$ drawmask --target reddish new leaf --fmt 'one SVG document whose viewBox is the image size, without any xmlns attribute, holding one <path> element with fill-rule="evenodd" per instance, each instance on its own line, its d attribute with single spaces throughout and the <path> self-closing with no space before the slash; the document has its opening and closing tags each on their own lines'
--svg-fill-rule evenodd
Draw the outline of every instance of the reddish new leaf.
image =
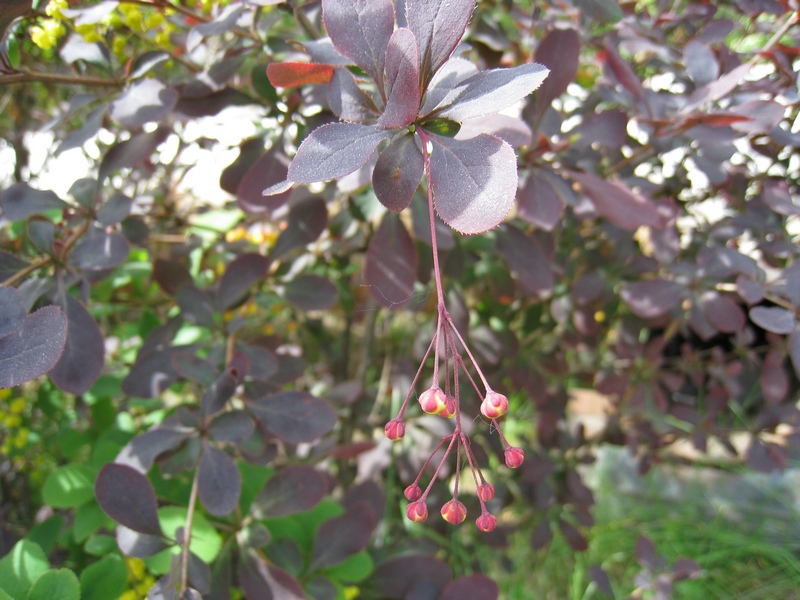
<svg viewBox="0 0 800 600">
<path fill-rule="evenodd" d="M 516 156 L 513 149 L 499 138 L 486 134 L 463 141 L 431 135 L 434 147 L 431 157 L 430 182 L 437 212 L 443 221 L 458 231 L 468 234 L 480 233 L 496 227 L 507 215 L 513 204 L 517 185 Z"/>
<path fill-rule="evenodd" d="M 422 178 L 424 167 L 423 157 L 418 147 L 414 135 L 408 134 L 395 138 L 380 152 L 372 174 L 372 181 L 374 192 L 382 204 L 394 212 L 400 212 L 409 206 Z"/>
<path fill-rule="evenodd" d="M 623 229 L 634 230 L 641 226 L 662 227 L 662 219 L 656 205 L 648 198 L 643 195 L 635 193 L 620 182 L 610 181 L 605 180 L 591 173 L 570 172 L 570 176 L 581 185 L 583 192 L 592 202 L 599 213 Z"/>
<path fill-rule="evenodd" d="M 361 502 L 354 505 L 342 515 L 326 521 L 320 526 L 315 539 L 310 571 L 316 570 L 332 566 L 341 562 L 350 556 L 366 548 L 369 543 L 373 529 L 376 525 L 372 511 L 368 504 Z"/>
<path fill-rule="evenodd" d="M 309 510 L 318 504 L 324 496 L 327 490 L 327 482 L 325 476 L 313 467 L 305 465 L 295 465 L 282 469 L 273 477 L 269 479 L 257 497 L 254 503 L 255 515 L 259 518 L 277 518 Z"/>
<path fill-rule="evenodd" d="M 473 575 L 460 577 L 447 585 L 438 600 L 497 600 L 499 592 L 497 583 L 484 575 L 475 574 Z"/>
<path fill-rule="evenodd" d="M 158 536 L 162 534 L 157 512 L 157 502 L 154 490 L 146 476 L 130 466 L 112 463 L 103 466 L 98 475 L 95 484 L 95 496 L 101 508 L 114 520 L 128 528 L 141 533 Z"/>
<path fill-rule="evenodd" d="M 373 236 L 368 246 L 364 277 L 370 292 L 377 302 L 387 308 L 399 308 L 408 303 L 413 293 L 417 261 L 416 249 L 402 221 L 393 213 L 386 213 L 379 227 Z"/>
<path fill-rule="evenodd" d="M 434 74 L 450 57 L 463 36 L 475 7 L 475 0 L 405 0 L 406 22 L 416 38 L 419 47 L 420 89 L 425 91 Z"/>
<path fill-rule="evenodd" d="M 304 184 L 334 179 L 354 172 L 368 161 L 381 141 L 390 137 L 392 133 L 378 126 L 353 123 L 331 123 L 315 129 L 301 144 L 288 170 L 288 181 Z"/>
<path fill-rule="evenodd" d="M 251 410 L 269 433 L 288 443 L 295 443 L 312 442 L 332 430 L 335 425 L 337 417 L 336 413 L 326 402 L 307 393 L 299 391 L 292 391 L 270 394 L 251 405 Z"/>
<path fill-rule="evenodd" d="M 394 128 L 404 127 L 414 122 L 419 112 L 421 96 L 418 84 L 419 73 L 418 52 L 417 44 L 413 34 L 409 29 L 401 28 L 392 33 L 386 53 L 386 79 L 385 83 L 387 100 L 384 111 L 377 123 L 383 127 Z"/>
<path fill-rule="evenodd" d="M 0 389 L 16 386 L 36 378 L 50 371 L 55 366 L 61 355 L 67 338 L 68 321 L 65 313 L 55 306 L 47 306 L 27 316 L 19 327 L 9 334 L 0 339 Z"/>
<path fill-rule="evenodd" d="M 330 81 L 334 71 L 334 66 L 327 64 L 318 64 L 294 62 L 270 63 L 267 68 L 267 75 L 270 82 L 274 87 L 291 88 L 305 85 L 326 83 Z"/>
<path fill-rule="evenodd" d="M 241 492 L 242 481 L 240 472 L 235 462 L 225 453 L 209 443 L 204 442 L 197 473 L 199 498 L 206 510 L 216 516 L 223 516 L 232 512 L 238 503 Z"/>
<path fill-rule="evenodd" d="M 76 298 L 68 293 L 57 302 L 68 318 L 68 334 L 62 355 L 50 374 L 52 380 L 61 390 L 77 395 L 85 393 L 94 383 L 101 373 L 104 365 L 105 353 L 104 337 L 96 321 Z"/>
<path fill-rule="evenodd" d="M 625 302 L 636 315 L 646 319 L 660 317 L 679 305 L 682 299 L 684 287 L 674 282 L 656 279 L 625 284 L 620 295 Z"/>
<path fill-rule="evenodd" d="M 394 29 L 394 6 L 392 0 L 322 0 L 322 7 L 324 24 L 333 44 L 337 50 L 367 72 L 377 84 L 379 90 L 383 90 L 384 64 L 387 46 Z"/>
</svg>

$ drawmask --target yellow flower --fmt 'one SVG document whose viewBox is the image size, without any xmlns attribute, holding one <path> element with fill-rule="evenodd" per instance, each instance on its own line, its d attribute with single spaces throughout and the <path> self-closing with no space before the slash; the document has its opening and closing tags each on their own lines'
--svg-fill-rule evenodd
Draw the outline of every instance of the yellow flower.
<svg viewBox="0 0 800 600">
<path fill-rule="evenodd" d="M 22 421 L 21 416 L 14 414 L 13 415 L 9 415 L 5 417 L 4 422 L 9 429 L 13 429 L 21 425 Z"/>
<path fill-rule="evenodd" d="M 14 444 L 17 449 L 22 449 L 27 443 L 29 434 L 29 430 L 25 429 L 20 429 L 17 434 Z"/>
<path fill-rule="evenodd" d="M 145 25 L 147 29 L 154 29 L 158 28 L 164 24 L 165 20 L 164 15 L 160 12 L 154 12 L 147 16 L 145 20 Z"/>
<path fill-rule="evenodd" d="M 68 9 L 68 4 L 67 0 L 50 0 L 45 8 L 45 13 L 50 17 L 61 19 L 65 18 L 61 10 Z"/>
<path fill-rule="evenodd" d="M 30 32 L 32 42 L 43 50 L 49 50 L 56 46 L 59 37 L 63 36 L 67 32 L 63 24 L 53 19 L 44 19 L 41 24 L 31 27 Z"/>
<path fill-rule="evenodd" d="M 11 389 L 4 389 L 0 390 L 0 400 L 4 400 L 10 397 L 12 392 L 11 393 Z"/>
<path fill-rule="evenodd" d="M 118 36 L 114 40 L 112 45 L 113 53 L 122 61 L 126 60 L 127 55 L 126 51 L 127 41 L 125 38 Z"/>
<path fill-rule="evenodd" d="M 24 398 L 16 398 L 9 403 L 9 411 L 13 414 L 21 414 L 24 410 L 26 406 L 26 402 Z"/>
<path fill-rule="evenodd" d="M 96 24 L 84 24 L 76 27 L 76 32 L 80 34 L 86 42 L 97 42 L 102 40 L 102 37 L 98 31 Z"/>
</svg>

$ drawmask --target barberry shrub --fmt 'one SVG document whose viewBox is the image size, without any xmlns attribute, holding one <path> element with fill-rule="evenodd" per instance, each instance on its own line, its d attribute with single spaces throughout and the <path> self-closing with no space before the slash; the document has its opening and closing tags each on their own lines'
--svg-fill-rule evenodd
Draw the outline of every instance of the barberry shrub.
<svg viewBox="0 0 800 600">
<path fill-rule="evenodd" d="M 581 469 L 601 443 L 626 445 L 642 469 L 677 459 L 671 447 L 687 439 L 699 452 L 721 445 L 732 460 L 766 472 L 784 467 L 797 449 L 797 375 L 800 371 L 796 65 L 797 28 L 792 3 L 767 0 L 727 3 L 591 0 L 556 3 L 447 0 L 125 1 L 11 0 L 0 5 L 0 385 L 1 498 L 0 590 L 14 598 L 114 598 L 497 598 L 503 573 L 478 574 L 480 559 L 526 537 L 539 550 L 557 534 L 578 552 L 589 547 L 594 497 Z M 641 584 L 666 593 L 704 578 L 699 565 L 639 539 L 635 550 L 642 572 L 634 583 L 596 566 L 571 582 L 623 596 Z M 590 430 L 568 410 L 581 387 L 603 393 L 605 417 Z"/>
</svg>

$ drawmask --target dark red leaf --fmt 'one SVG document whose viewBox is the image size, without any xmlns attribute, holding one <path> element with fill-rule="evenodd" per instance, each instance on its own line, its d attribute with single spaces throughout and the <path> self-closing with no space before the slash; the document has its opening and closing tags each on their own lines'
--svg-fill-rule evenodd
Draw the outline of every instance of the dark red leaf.
<svg viewBox="0 0 800 600">
<path fill-rule="evenodd" d="M 380 225 L 369 243 L 364 274 L 364 278 L 371 294 L 379 304 L 387 308 L 400 308 L 409 302 L 412 297 L 416 275 L 417 255 L 412 240 L 400 218 L 392 213 L 386 213 Z"/>
<path fill-rule="evenodd" d="M 725 333 L 735 333 L 741 331 L 744 327 L 746 319 L 744 312 L 739 304 L 727 296 L 722 295 L 716 292 L 708 292 L 702 296 L 701 302 L 707 318 L 710 323 L 719 331 Z"/>
<path fill-rule="evenodd" d="M 241 492 L 242 482 L 241 475 L 236 464 L 227 454 L 208 443 L 204 442 L 197 473 L 199 498 L 206 510 L 213 515 L 223 516 L 232 512 L 238 503 Z"/>
<path fill-rule="evenodd" d="M 286 180 L 288 172 L 288 159 L 274 147 L 259 158 L 244 174 L 239 181 L 235 191 L 240 208 L 250 213 L 260 213 L 273 211 L 283 205 L 290 198 L 290 191 L 268 196 L 262 194 L 263 190 L 279 182 Z"/>
<path fill-rule="evenodd" d="M 271 394 L 251 405 L 251 410 L 268 431 L 273 435 L 286 442 L 294 444 L 313 441 L 332 430 L 337 420 L 337 414 L 326 402 L 307 393 L 299 391 L 291 391 Z"/>
<path fill-rule="evenodd" d="M 570 176 L 581 185 L 583 191 L 592 202 L 599 213 L 620 227 L 630 230 L 634 230 L 641 226 L 650 226 L 658 229 L 662 227 L 662 219 L 656 205 L 648 198 L 640 194 L 635 193 L 620 182 L 605 180 L 591 173 L 570 172 Z"/>
<path fill-rule="evenodd" d="M 268 480 L 254 502 L 254 514 L 259 518 L 277 518 L 309 510 L 318 504 L 322 499 L 327 491 L 327 481 L 324 475 L 311 466 L 302 465 L 288 466 L 281 470 L 273 477 Z"/>
<path fill-rule="evenodd" d="M 133 136 L 129 139 L 116 144 L 107 151 L 101 162 L 98 173 L 98 181 L 102 183 L 110 174 L 124 168 L 135 168 L 140 166 L 151 157 L 157 146 L 165 140 L 171 131 L 166 127 L 161 127 L 152 132 L 138 134 Z"/>
<path fill-rule="evenodd" d="M 26 310 L 22 298 L 16 289 L 7 287 L 0 286 L 0 338 L 12 333 L 21 327 L 26 317 Z"/>
<path fill-rule="evenodd" d="M 217 294 L 217 304 L 220 309 L 226 310 L 242 301 L 247 294 L 250 287 L 266 278 L 271 261 L 267 257 L 254 253 L 244 253 L 236 257 L 228 266 L 219 283 Z"/>
<path fill-rule="evenodd" d="M 373 189 L 380 202 L 389 209 L 395 212 L 400 212 L 409 206 L 422 178 L 424 168 L 423 157 L 418 147 L 414 135 L 408 134 L 399 137 L 391 141 L 389 145 L 380 152 L 372 174 Z"/>
<path fill-rule="evenodd" d="M 550 258 L 537 238 L 526 234 L 516 227 L 506 224 L 499 231 L 496 240 L 497 251 L 507 262 L 512 271 L 524 290 L 529 294 L 542 299 L 549 297 L 554 284 L 554 277 Z"/>
<path fill-rule="evenodd" d="M 125 262 L 129 254 L 129 244 L 126 238 L 120 234 L 115 232 L 109 233 L 96 231 L 85 236 L 75 247 L 70 256 L 70 262 L 76 267 L 89 270 L 101 270 L 113 268 Z"/>
<path fill-rule="evenodd" d="M 545 519 L 541 519 L 532 532 L 531 539 L 531 545 L 534 550 L 539 550 L 545 548 L 550 542 L 553 536 L 552 529 L 549 521 Z"/>
<path fill-rule="evenodd" d="M 636 315 L 646 319 L 655 318 L 665 314 L 679 305 L 682 299 L 684 287 L 674 282 L 657 279 L 626 284 L 623 288 L 620 295 Z"/>
<path fill-rule="evenodd" d="M 781 334 L 788 334 L 794 331 L 796 322 L 794 314 L 787 309 L 775 306 L 757 306 L 750 309 L 749 314 L 752 321 L 757 325 L 770 332 Z"/>
<path fill-rule="evenodd" d="M 635 547 L 635 554 L 637 561 L 643 568 L 652 572 L 657 568 L 657 556 L 655 546 L 651 539 L 642 535 L 637 539 Z"/>
<path fill-rule="evenodd" d="M 177 373 L 172 365 L 172 349 L 166 349 L 142 353 L 141 350 L 127 376 L 123 379 L 122 390 L 126 395 L 144 398 L 153 398 L 158 396 L 171 386 L 178 377 Z"/>
<path fill-rule="evenodd" d="M 235 392 L 239 382 L 237 377 L 230 369 L 226 369 L 209 387 L 204 394 L 201 401 L 201 407 L 203 415 L 207 417 L 217 413 L 224 408 L 226 403 L 231 399 Z"/>
<path fill-rule="evenodd" d="M 98 475 L 95 484 L 95 495 L 100 506 L 111 518 L 128 528 L 141 533 L 158 536 L 162 534 L 157 512 L 157 502 L 154 490 L 148 479 L 138 471 L 130 466 L 114 463 L 110 463 L 103 466 Z"/>
<path fill-rule="evenodd" d="M 394 29 L 394 6 L 391 0 L 357 0 L 345 2 L 334 0 L 322 0 L 323 22 L 330 38 L 337 51 L 367 72 L 377 84 L 379 90 L 383 90 L 384 64 L 387 46 Z"/>
<path fill-rule="evenodd" d="M 640 101 L 645 101 L 645 92 L 641 82 L 631 66 L 621 57 L 614 46 L 608 40 L 604 47 L 605 49 L 606 63 L 617 81 Z"/>
<path fill-rule="evenodd" d="M 438 600 L 497 600 L 499 591 L 497 584 L 491 579 L 483 575 L 475 574 L 468 576 L 463 576 L 451 582 L 445 588 Z"/>
<path fill-rule="evenodd" d="M 50 374 L 52 381 L 62 390 L 77 395 L 85 393 L 94 383 L 101 373 L 104 365 L 105 353 L 104 337 L 95 320 L 77 299 L 68 293 L 57 303 L 67 316 L 68 324 L 68 333 L 62 356 Z"/>
<path fill-rule="evenodd" d="M 537 94 L 537 103 L 541 114 L 552 102 L 556 98 L 565 92 L 568 86 L 574 79 L 577 73 L 581 45 L 579 33 L 573 29 L 554 28 L 546 34 L 537 47 L 534 57 L 535 61 L 542 64 L 551 70 L 550 74 L 540 87 Z"/>
<path fill-rule="evenodd" d="M 302 275 L 283 285 L 283 297 L 290 303 L 303 311 L 326 310 L 335 304 L 338 298 L 338 288 L 327 278 L 316 275 Z"/>
<path fill-rule="evenodd" d="M 312 84 L 326 83 L 330 81 L 334 71 L 334 66 L 326 64 L 317 64 L 293 62 L 270 63 L 267 68 L 267 75 L 271 84 L 275 87 L 289 88 Z"/>
<path fill-rule="evenodd" d="M 564 538 L 572 549 L 578 552 L 585 552 L 588 548 L 588 542 L 584 535 L 579 532 L 577 528 L 567 521 L 559 520 L 559 527 Z"/>
<path fill-rule="evenodd" d="M 3 216 L 10 221 L 18 221 L 49 210 L 60 210 L 68 206 L 53 192 L 34 189 L 24 182 L 17 182 L 0 192 L 0 207 L 3 211 Z"/>
<path fill-rule="evenodd" d="M 318 530 L 314 543 L 314 548 L 309 570 L 311 571 L 328 567 L 338 564 L 350 556 L 366 548 L 369 543 L 372 532 L 376 524 L 371 508 L 365 503 L 357 503 L 340 516 L 324 522 Z"/>
<path fill-rule="evenodd" d="M 289 574 L 276 566 L 268 564 L 256 551 L 249 550 L 241 555 L 238 566 L 238 578 L 246 600 L 306 600 L 306 596 L 298 582 Z"/>
<path fill-rule="evenodd" d="M 326 228 L 328 223 L 328 214 L 325 202 L 321 197 L 311 197 L 299 201 L 291 207 L 287 220 L 286 228 L 282 231 L 271 252 L 271 256 L 276 259 L 293 250 L 304 246 L 316 240 Z"/>
<path fill-rule="evenodd" d="M 431 555 L 413 554 L 391 557 L 378 565 L 365 587 L 373 591 L 379 597 L 398 599 L 406 598 L 408 593 L 416 586 L 424 583 L 430 585 L 437 594 L 432 597 L 437 598 L 439 592 L 453 579 L 449 568 L 445 562 Z M 408 575 L 413 572 L 413 576 Z"/>
<path fill-rule="evenodd" d="M 159 455 L 177 448 L 188 438 L 193 430 L 186 428 L 178 428 L 162 426 L 157 426 L 133 438 L 120 452 L 115 462 L 131 467 L 142 473 L 147 473 Z"/>
<path fill-rule="evenodd" d="M 47 306 L 27 316 L 16 330 L 0 339 L 0 388 L 7 388 L 16 386 L 36 378 L 50 371 L 59 360 L 66 342 L 68 326 L 67 316 L 56 306 Z"/>
<path fill-rule="evenodd" d="M 689 75 L 695 83 L 699 86 L 705 85 L 719 78 L 720 70 L 719 64 L 713 51 L 705 44 L 696 40 L 690 40 L 684 48 L 684 61 Z"/>
<path fill-rule="evenodd" d="M 211 436 L 215 441 L 238 444 L 243 444 L 250 438 L 255 429 L 255 424 L 251 416 L 243 410 L 234 410 L 222 413 L 215 417 L 209 426 L 208 430 Z"/>
</svg>

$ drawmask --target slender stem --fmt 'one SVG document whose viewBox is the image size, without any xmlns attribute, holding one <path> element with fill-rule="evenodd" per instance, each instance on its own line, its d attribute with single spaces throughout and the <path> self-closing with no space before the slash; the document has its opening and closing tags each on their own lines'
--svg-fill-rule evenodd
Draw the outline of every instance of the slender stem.
<svg viewBox="0 0 800 600">
<path fill-rule="evenodd" d="M 433 195 L 430 172 L 430 157 L 428 151 L 428 145 L 429 137 L 425 131 L 421 129 L 416 129 L 422 142 L 422 149 L 426 178 L 431 239 L 434 271 L 434 276 L 437 292 L 439 312 L 441 313 L 444 308 L 444 299 L 439 262 L 437 238 L 436 234 Z"/>
<path fill-rule="evenodd" d="M 457 439 L 457 435 L 453 434 L 442 439 L 442 442 L 449 438 L 450 438 L 450 442 L 446 450 L 429 483 L 420 499 L 423 500 L 427 497 L 443 466 Z M 440 445 L 434 452 L 435 453 L 441 445 L 441 442 Z M 434 457 L 432 453 L 431 458 Z"/>
<path fill-rule="evenodd" d="M 9 277 L 0 284 L 1 286 L 10 287 L 26 277 L 33 272 L 39 269 L 47 266 L 52 263 L 52 258 L 48 256 L 26 267 L 22 270 Z"/>
<path fill-rule="evenodd" d="M 180 583 L 179 592 L 184 592 L 188 586 L 188 572 L 190 552 L 190 545 L 192 533 L 194 517 L 198 497 L 199 485 L 198 469 L 203 450 L 202 445 L 195 466 L 195 474 L 193 480 L 187 512 L 187 516 L 183 534 L 181 560 Z"/>
<path fill-rule="evenodd" d="M 436 452 L 441 448 L 445 441 L 447 441 L 450 436 L 445 436 L 440 441 L 435 449 L 431 453 L 426 460 L 420 470 L 414 482 L 416 484 L 418 484 L 422 477 L 429 464 L 433 458 Z"/>
<path fill-rule="evenodd" d="M 452 322 L 452 320 L 448 313 L 448 323 L 451 329 L 459 341 L 464 350 L 470 359 L 475 369 L 477 374 L 483 383 L 487 393 L 491 390 L 491 388 L 487 380 L 481 370 L 476 360 L 458 330 Z"/>
<path fill-rule="evenodd" d="M 414 389 L 417 382 L 432 348 L 437 342 L 437 336 L 434 336 L 425 353 L 418 369 L 409 387 L 409 390 L 398 414 L 398 418 L 402 418 Z"/>
</svg>

